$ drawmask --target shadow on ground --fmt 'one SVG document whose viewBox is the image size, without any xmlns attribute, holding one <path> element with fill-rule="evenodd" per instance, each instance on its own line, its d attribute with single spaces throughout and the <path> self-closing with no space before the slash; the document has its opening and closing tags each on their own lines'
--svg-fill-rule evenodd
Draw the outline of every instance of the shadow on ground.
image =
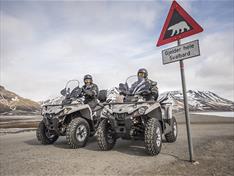
<svg viewBox="0 0 234 176">
<path fill-rule="evenodd" d="M 119 152 L 122 153 L 129 155 L 140 156 L 151 156 L 149 155 L 148 155 L 145 149 L 144 142 L 139 140 L 138 141 L 130 140 L 126 140 L 118 139 L 116 142 L 116 144 L 112 150 L 113 151 Z M 85 147 L 81 149 L 87 150 L 101 152 L 107 152 L 105 151 L 101 151 L 98 146 L 96 139 L 96 137 L 90 137 Z M 76 150 L 78 149 L 73 149 L 68 145 L 65 137 L 64 136 L 60 137 L 59 138 L 54 144 L 50 144 L 57 148 L 66 149 Z M 44 146 L 36 138 L 29 140 L 23 142 L 27 144 L 29 145 L 33 145 L 37 146 L 39 145 Z M 165 139 L 164 141 L 163 139 L 163 143 L 166 143 Z"/>
<path fill-rule="evenodd" d="M 145 149 L 144 142 L 140 140 L 126 140 L 118 139 L 112 151 L 114 151 L 130 155 L 139 156 L 149 156 L 146 151 Z M 106 151 L 101 151 L 99 148 L 95 138 L 94 139 L 94 143 L 88 143 L 86 147 L 83 149 L 87 150 L 96 151 L 104 152 Z M 163 142 L 167 142 L 165 141 L 163 140 Z"/>
</svg>

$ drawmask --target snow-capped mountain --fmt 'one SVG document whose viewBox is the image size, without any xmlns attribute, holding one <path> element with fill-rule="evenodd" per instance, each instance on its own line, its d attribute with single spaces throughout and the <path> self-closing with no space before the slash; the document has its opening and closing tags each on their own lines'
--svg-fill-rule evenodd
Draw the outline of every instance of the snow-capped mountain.
<svg viewBox="0 0 234 176">
<path fill-rule="evenodd" d="M 189 108 L 192 111 L 233 111 L 234 109 L 234 102 L 231 101 L 223 98 L 214 93 L 210 91 L 189 90 L 187 93 Z M 165 98 L 167 102 L 171 102 L 173 106 L 173 110 L 176 111 L 182 111 L 184 108 L 183 99 L 183 95 L 181 91 L 170 91 L 162 93 L 161 93 L 158 99 L 160 102 L 160 99 Z M 107 99 L 112 101 L 109 102 L 115 102 L 119 94 L 118 88 L 107 89 Z"/>
<path fill-rule="evenodd" d="M 45 101 L 40 102 L 41 106 L 49 104 L 52 105 L 57 104 L 61 104 L 64 99 L 64 96 L 60 96 L 53 98 L 45 100 Z"/>
<path fill-rule="evenodd" d="M 187 93 L 189 108 L 192 111 L 233 111 L 234 109 L 234 102 L 231 101 L 223 98 L 214 93 L 210 91 L 188 90 Z M 173 106 L 173 108 L 175 111 L 179 111 L 183 110 L 183 95 L 181 91 L 169 91 L 161 94 L 160 93 L 160 97 L 162 97 L 167 96 L 168 100 L 168 101 L 172 102 Z"/>
</svg>

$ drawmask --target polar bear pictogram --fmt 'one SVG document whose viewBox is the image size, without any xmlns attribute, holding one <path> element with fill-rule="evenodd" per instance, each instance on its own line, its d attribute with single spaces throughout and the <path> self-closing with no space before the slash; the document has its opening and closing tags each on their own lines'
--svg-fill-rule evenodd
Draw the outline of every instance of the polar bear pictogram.
<svg viewBox="0 0 234 176">
<path fill-rule="evenodd" d="M 190 28 L 185 21 L 182 21 L 174 25 L 169 27 L 168 30 L 172 30 L 172 32 L 171 36 L 174 36 L 176 34 L 183 33 L 185 30 L 186 28 L 187 31 L 191 29 Z"/>
</svg>

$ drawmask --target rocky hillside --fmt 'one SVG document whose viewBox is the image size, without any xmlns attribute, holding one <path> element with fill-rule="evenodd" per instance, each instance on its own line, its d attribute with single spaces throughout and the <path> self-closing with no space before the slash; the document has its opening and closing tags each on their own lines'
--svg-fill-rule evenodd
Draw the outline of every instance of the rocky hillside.
<svg viewBox="0 0 234 176">
<path fill-rule="evenodd" d="M 28 99 L 24 98 L 20 96 L 15 93 L 5 89 L 4 87 L 0 85 L 0 114 L 11 115 L 29 114 L 33 114 L 38 113 L 40 109 L 40 105 L 38 103 Z"/>
</svg>

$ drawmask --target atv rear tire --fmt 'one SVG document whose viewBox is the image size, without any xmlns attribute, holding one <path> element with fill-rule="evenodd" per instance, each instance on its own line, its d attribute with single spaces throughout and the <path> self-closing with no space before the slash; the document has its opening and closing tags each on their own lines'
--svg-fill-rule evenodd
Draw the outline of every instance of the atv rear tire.
<svg viewBox="0 0 234 176">
<path fill-rule="evenodd" d="M 99 148 L 104 151 L 111 150 L 114 146 L 116 142 L 116 137 L 114 133 L 115 133 L 107 119 L 105 119 L 101 121 L 97 129 L 97 139 Z"/>
<path fill-rule="evenodd" d="M 36 129 L 36 134 L 38 141 L 45 145 L 54 143 L 58 138 L 59 136 L 55 134 L 50 133 L 50 132 L 46 127 L 44 121 L 41 121 L 38 126 L 37 131 Z"/>
<path fill-rule="evenodd" d="M 165 135 L 166 141 L 170 143 L 172 143 L 176 141 L 178 132 L 177 123 L 175 118 L 173 115 L 172 119 L 169 120 L 169 123 L 172 124 L 172 131 L 166 134 Z"/>
<path fill-rule="evenodd" d="M 150 118 L 152 119 L 149 119 L 146 125 L 145 132 L 145 147 L 148 153 L 153 156 L 154 155 L 158 155 L 160 153 L 162 144 L 162 134 L 161 125 L 159 121 L 155 118 Z"/>
<path fill-rule="evenodd" d="M 90 135 L 90 128 L 88 122 L 84 119 L 79 117 L 74 119 L 73 119 L 69 124 L 66 131 L 66 139 L 68 143 L 71 147 L 72 148 L 80 148 L 85 146 L 87 142 Z"/>
</svg>

